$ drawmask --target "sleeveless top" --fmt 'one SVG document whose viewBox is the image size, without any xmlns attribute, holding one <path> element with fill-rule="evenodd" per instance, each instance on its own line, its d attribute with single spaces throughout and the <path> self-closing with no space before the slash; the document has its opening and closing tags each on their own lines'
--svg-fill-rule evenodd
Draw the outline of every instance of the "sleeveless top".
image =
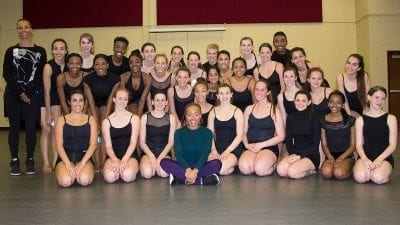
<svg viewBox="0 0 400 225">
<path fill-rule="evenodd" d="M 89 120 L 90 116 L 88 116 L 88 118 L 87 123 L 83 124 L 84 125 L 77 126 L 71 125 L 67 123 L 65 116 L 63 116 L 64 118 L 65 123 L 63 127 L 63 146 L 68 156 L 69 155 L 73 153 L 77 154 L 81 154 L 86 152 L 89 146 L 90 138 L 90 127 Z"/>
<path fill-rule="evenodd" d="M 128 79 L 126 85 L 125 83 L 125 88 L 128 90 L 132 97 L 129 101 L 129 104 L 133 104 L 132 103 L 138 104 L 139 101 L 143 92 L 145 87 L 144 88 L 143 74 L 141 73 L 139 82 L 139 86 L 137 90 L 134 89 L 132 82 L 132 73 L 131 73 Z"/>
<path fill-rule="evenodd" d="M 112 147 L 116 156 L 118 159 L 122 159 L 126 152 L 126 151 L 130 144 L 130 142 L 132 131 L 132 127 L 131 122 L 133 115 L 134 114 L 132 114 L 129 120 L 128 124 L 123 127 L 119 128 L 115 128 L 112 124 L 109 118 L 107 118 L 109 122 L 110 126 L 110 136 L 112 144 Z"/>
<path fill-rule="evenodd" d="M 330 151 L 330 152 L 337 153 L 342 153 L 346 151 L 350 144 L 351 136 L 351 128 L 354 126 L 355 122 L 355 118 L 349 115 L 348 114 L 348 118 L 345 124 L 344 121 L 334 122 L 332 122 L 326 121 L 325 117 L 321 118 L 321 128 L 325 130 L 325 134 L 328 147 Z"/>
<path fill-rule="evenodd" d="M 210 112 L 213 108 L 212 106 L 209 111 L 201 115 L 202 122 L 202 126 L 207 127 L 209 114 Z"/>
<path fill-rule="evenodd" d="M 282 98 L 283 96 L 283 105 L 285 109 L 286 114 L 289 115 L 289 114 L 294 112 L 298 110 L 295 107 L 294 101 L 290 101 L 286 98 L 285 93 L 284 91 Z"/>
<path fill-rule="evenodd" d="M 346 88 L 343 74 L 342 73 L 343 86 L 346 98 L 348 102 L 350 109 L 351 110 L 356 112 L 360 114 L 361 115 L 363 111 L 363 108 L 359 99 L 358 92 L 357 90 L 353 91 L 354 92 L 349 92 Z"/>
<path fill-rule="evenodd" d="M 228 82 L 229 80 L 229 85 L 231 86 L 233 91 L 232 104 L 236 106 L 242 110 L 243 111 L 244 111 L 246 107 L 252 104 L 252 96 L 250 91 L 248 88 L 249 82 L 250 84 L 250 78 L 244 91 L 240 92 L 235 90 L 232 85 L 230 79 L 231 78 L 227 78 Z"/>
<path fill-rule="evenodd" d="M 167 96 L 167 91 L 170 86 L 171 86 L 172 80 L 171 82 L 172 72 L 165 81 L 161 82 L 158 82 L 152 75 L 152 83 L 150 89 L 151 98 L 153 99 L 155 94 L 159 91 L 160 91 L 166 94 Z"/>
<path fill-rule="evenodd" d="M 388 114 L 386 113 L 379 117 L 374 118 L 366 115 L 362 115 L 363 121 L 364 122 L 363 129 L 364 145 L 363 145 L 365 152 L 366 156 L 372 161 L 376 159 L 386 148 L 389 144 L 389 128 L 387 124 L 387 120 Z M 390 162 L 393 166 L 393 157 L 391 154 L 386 160 Z"/>
<path fill-rule="evenodd" d="M 251 75 L 252 77 L 254 73 L 254 69 L 258 67 L 257 60 L 257 59 L 254 53 L 252 53 L 254 57 L 255 61 L 255 63 L 253 67 L 251 68 L 246 68 L 246 70 L 244 74 L 247 75 Z"/>
<path fill-rule="evenodd" d="M 312 103 L 313 111 L 316 118 L 321 118 L 327 114 L 330 111 L 328 105 L 328 99 L 326 97 L 326 87 L 324 90 L 324 97 L 322 101 L 318 104 L 316 104 Z"/>
<path fill-rule="evenodd" d="M 147 116 L 146 129 L 146 143 L 147 145 L 155 156 L 156 157 L 158 157 L 164 148 L 168 143 L 170 128 L 170 115 L 169 113 L 165 113 L 164 117 L 159 118 L 155 117 L 149 112 L 146 113 Z"/>
<path fill-rule="evenodd" d="M 54 59 L 51 60 L 47 62 L 50 66 L 52 70 L 52 74 L 50 76 L 51 84 L 50 91 L 50 95 L 51 105 L 59 105 L 59 99 L 57 91 L 57 76 L 63 73 L 68 70 L 66 65 L 65 65 L 63 70 L 61 70 L 61 66 L 60 65 L 56 63 Z"/>
<path fill-rule="evenodd" d="M 215 147 L 216 147 L 219 154 L 221 154 L 232 142 L 235 138 L 237 134 L 236 133 L 236 120 L 234 116 L 238 108 L 236 108 L 232 116 L 229 120 L 225 121 L 222 121 L 218 119 L 214 107 L 214 112 L 215 116 L 214 121 L 214 125 L 215 135 L 214 133 Z M 242 148 L 241 144 L 232 152 L 236 155 L 240 155 Z"/>
<path fill-rule="evenodd" d="M 175 110 L 178 116 L 179 121 L 180 120 L 184 119 L 183 118 L 185 107 L 188 103 L 190 103 L 194 101 L 194 92 L 192 91 L 190 95 L 188 97 L 184 98 L 180 98 L 177 93 L 176 88 L 177 87 L 173 87 L 174 93 L 173 99 L 174 99 L 175 106 Z"/>
<path fill-rule="evenodd" d="M 248 125 L 247 138 L 249 143 L 253 143 L 262 142 L 270 139 L 274 137 L 275 135 L 275 125 L 273 120 L 271 116 L 272 110 L 272 106 L 270 109 L 270 115 L 262 118 L 257 118 L 253 115 L 254 105 L 251 113 L 250 113 L 248 121 Z M 266 148 L 273 150 L 278 150 L 277 145 L 267 147 Z"/>
<path fill-rule="evenodd" d="M 83 77 L 83 72 L 80 72 L 81 77 L 81 81 L 80 82 L 77 86 L 73 86 L 69 85 L 67 78 L 64 72 L 63 74 L 65 78 L 66 82 L 64 86 L 64 93 L 66 97 L 67 98 L 70 94 L 71 92 L 75 90 L 79 90 L 83 92 L 84 92 Z"/>
<path fill-rule="evenodd" d="M 276 70 L 277 62 L 275 65 L 275 69 L 271 75 L 267 78 L 266 78 L 260 73 L 259 72 L 259 76 L 260 74 L 259 79 L 262 79 L 266 81 L 270 84 L 271 88 L 272 97 L 274 104 L 277 102 L 277 97 L 279 94 L 281 90 L 280 82 L 280 78 L 279 75 Z"/>
</svg>

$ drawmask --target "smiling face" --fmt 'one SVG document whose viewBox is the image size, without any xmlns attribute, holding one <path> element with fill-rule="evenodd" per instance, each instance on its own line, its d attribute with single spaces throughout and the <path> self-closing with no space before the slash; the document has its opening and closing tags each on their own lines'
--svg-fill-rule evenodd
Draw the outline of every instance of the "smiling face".
<svg viewBox="0 0 400 225">
<path fill-rule="evenodd" d="M 371 95 L 369 95 L 367 96 L 369 103 L 370 108 L 377 110 L 379 110 L 383 109 L 384 103 L 386 99 L 386 95 L 383 91 L 379 90 L 377 90 Z"/>
<path fill-rule="evenodd" d="M 196 102 L 201 103 L 206 102 L 206 99 L 208 91 L 207 84 L 203 83 L 196 83 L 195 87 L 194 88 L 195 98 Z"/>
<path fill-rule="evenodd" d="M 107 74 L 108 64 L 105 58 L 101 57 L 97 58 L 94 62 L 94 68 L 95 70 L 97 75 L 99 76 L 103 76 Z"/>
<path fill-rule="evenodd" d="M 297 81 L 297 75 L 296 77 L 295 71 L 291 70 L 288 70 L 284 72 L 283 75 L 284 82 L 287 87 L 293 87 L 291 86 L 295 85 L 296 79 Z"/>
<path fill-rule="evenodd" d="M 181 49 L 177 47 L 176 47 L 172 49 L 171 54 L 172 60 L 176 63 L 180 63 L 183 58 L 183 53 Z"/>
<path fill-rule="evenodd" d="M 141 70 L 142 64 L 142 59 L 135 55 L 132 55 L 129 59 L 129 65 L 131 69 L 133 72 L 137 72 Z"/>
<path fill-rule="evenodd" d="M 259 52 L 260 57 L 263 62 L 267 62 L 271 61 L 272 51 L 270 48 L 266 47 L 262 47 Z"/>
<path fill-rule="evenodd" d="M 70 100 L 69 102 L 71 107 L 71 111 L 77 113 L 79 113 L 83 111 L 84 105 L 84 97 L 82 93 L 74 93 L 70 96 Z"/>
<path fill-rule="evenodd" d="M 201 120 L 201 108 L 196 104 L 192 104 L 187 107 L 186 106 L 185 115 L 185 120 L 187 125 L 189 129 L 196 129 L 199 127 Z"/>
<path fill-rule="evenodd" d="M 80 41 L 80 47 L 82 52 L 89 54 L 92 52 L 93 44 L 87 37 L 82 37 Z"/>
<path fill-rule="evenodd" d="M 249 39 L 243 39 L 240 44 L 241 50 L 243 55 L 247 55 L 252 53 L 253 49 L 253 45 L 251 40 Z"/>
<path fill-rule="evenodd" d="M 62 61 L 64 60 L 67 53 L 67 50 L 64 42 L 60 41 L 56 41 L 55 43 L 54 41 L 52 48 L 52 52 L 54 59 L 58 61 Z"/>
<path fill-rule="evenodd" d="M 207 78 L 209 83 L 213 84 L 217 84 L 219 80 L 219 76 L 218 72 L 215 68 L 211 68 L 208 73 Z"/>
<path fill-rule="evenodd" d="M 17 24 L 17 29 L 19 38 L 22 40 L 30 39 L 32 36 L 32 28 L 30 22 L 26 20 L 20 20 Z"/>
<path fill-rule="evenodd" d="M 168 65 L 167 64 L 167 60 L 166 58 L 162 56 L 157 56 L 159 57 L 155 58 L 155 64 L 154 64 L 156 72 L 161 74 L 165 73 L 166 70 Z"/>
<path fill-rule="evenodd" d="M 126 108 L 129 101 L 129 93 L 125 90 L 118 90 L 115 94 L 113 98 L 113 102 L 116 110 L 124 110 Z"/>
<path fill-rule="evenodd" d="M 234 76 L 235 76 L 239 77 L 244 76 L 245 70 L 246 72 L 246 68 L 245 61 L 242 59 L 236 59 L 233 63 L 233 72 Z"/>
<path fill-rule="evenodd" d="M 230 65 L 230 59 L 228 55 L 226 54 L 220 53 L 222 54 L 219 54 L 217 61 L 218 59 L 218 65 L 220 69 L 228 69 Z"/>
<path fill-rule="evenodd" d="M 187 86 L 190 79 L 190 75 L 187 71 L 181 70 L 180 69 L 176 75 L 176 80 L 178 85 L 182 87 L 186 86 L 186 84 Z"/>
<path fill-rule="evenodd" d="M 149 61 L 153 61 L 156 53 L 154 48 L 152 47 L 154 46 L 148 45 L 144 47 L 143 52 L 143 53 L 145 60 Z"/>
<path fill-rule="evenodd" d="M 166 107 L 168 104 L 167 98 L 165 94 L 163 93 L 156 93 L 152 101 L 152 105 L 154 106 L 154 110 L 159 111 L 164 111 Z"/>
<path fill-rule="evenodd" d="M 336 94 L 331 94 L 329 98 L 328 105 L 329 108 L 332 113 L 336 113 L 340 112 L 344 105 L 344 101 L 343 101 L 342 97 Z"/>
<path fill-rule="evenodd" d="M 346 74 L 350 75 L 354 75 L 362 68 L 359 65 L 359 60 L 355 57 L 350 56 L 346 61 L 345 68 Z"/>
<path fill-rule="evenodd" d="M 74 74 L 78 73 L 80 71 L 82 64 L 81 58 L 77 56 L 73 56 L 68 59 L 67 65 L 69 72 L 70 72 Z"/>
<path fill-rule="evenodd" d="M 284 54 L 286 52 L 287 40 L 285 36 L 281 35 L 276 35 L 273 39 L 273 44 L 275 48 L 279 53 Z"/>
<path fill-rule="evenodd" d="M 255 86 L 255 90 L 254 92 L 256 100 L 259 101 L 267 99 L 267 97 L 270 93 L 270 89 L 269 91 L 266 83 L 262 81 L 258 81 Z"/>
<path fill-rule="evenodd" d="M 323 82 L 323 76 L 321 72 L 319 71 L 313 71 L 312 73 L 311 71 L 309 78 L 307 79 L 310 84 L 311 88 L 317 88 L 321 87 L 321 86 Z"/>
<path fill-rule="evenodd" d="M 123 57 L 125 54 L 127 50 L 127 44 L 125 42 L 121 41 L 116 41 L 114 44 L 113 48 L 114 56 L 119 59 L 123 58 Z"/>
<path fill-rule="evenodd" d="M 302 93 L 298 93 L 295 97 L 294 101 L 296 109 L 299 111 L 303 111 L 307 109 L 307 108 L 311 103 L 311 99 L 309 99 L 307 95 Z"/>
<path fill-rule="evenodd" d="M 212 64 L 215 64 L 217 60 L 217 53 L 218 53 L 217 49 L 216 49 L 211 48 L 207 49 L 207 57 L 208 61 Z"/>
<path fill-rule="evenodd" d="M 188 62 L 190 69 L 193 69 L 198 68 L 200 62 L 200 58 L 195 54 L 190 54 L 188 57 Z"/>
<path fill-rule="evenodd" d="M 217 97 L 221 104 L 223 104 L 230 103 L 233 95 L 232 91 L 231 91 L 230 87 L 222 86 L 223 87 L 219 87 L 217 93 Z"/>
<path fill-rule="evenodd" d="M 306 58 L 302 51 L 299 50 L 297 51 L 292 52 L 292 56 L 291 61 L 295 66 L 296 64 L 296 67 L 300 67 L 304 65 L 305 65 Z"/>
</svg>

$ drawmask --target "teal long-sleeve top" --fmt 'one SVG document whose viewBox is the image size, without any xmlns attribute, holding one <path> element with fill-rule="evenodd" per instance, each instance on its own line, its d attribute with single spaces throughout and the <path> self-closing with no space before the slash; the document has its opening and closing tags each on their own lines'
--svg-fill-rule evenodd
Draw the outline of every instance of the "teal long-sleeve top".
<svg viewBox="0 0 400 225">
<path fill-rule="evenodd" d="M 209 154 L 211 150 L 212 140 L 212 132 L 207 128 L 201 126 L 195 130 L 192 130 L 186 127 L 181 128 L 176 131 L 174 135 L 174 148 L 175 154 L 177 161 L 185 170 L 190 167 L 194 166 L 200 171 L 203 167 L 207 160 Z"/>
</svg>

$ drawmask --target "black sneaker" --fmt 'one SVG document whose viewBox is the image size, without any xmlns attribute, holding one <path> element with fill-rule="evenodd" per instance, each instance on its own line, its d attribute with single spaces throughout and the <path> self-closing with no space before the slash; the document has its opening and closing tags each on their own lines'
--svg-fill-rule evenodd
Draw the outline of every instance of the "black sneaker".
<svg viewBox="0 0 400 225">
<path fill-rule="evenodd" d="M 201 184 L 204 185 L 219 185 L 220 183 L 220 182 L 219 178 L 217 174 L 211 174 L 213 175 L 206 176 L 201 178 Z"/>
<path fill-rule="evenodd" d="M 17 158 L 10 160 L 10 172 L 11 176 L 20 176 L 21 174 L 20 163 L 18 159 Z"/>
<path fill-rule="evenodd" d="M 181 180 L 175 177 L 171 174 L 169 176 L 169 183 L 170 185 L 185 184 L 185 181 L 181 181 Z"/>
<path fill-rule="evenodd" d="M 32 158 L 28 159 L 26 161 L 26 174 L 29 175 L 34 175 L 36 173 L 34 165 L 34 159 Z"/>
</svg>

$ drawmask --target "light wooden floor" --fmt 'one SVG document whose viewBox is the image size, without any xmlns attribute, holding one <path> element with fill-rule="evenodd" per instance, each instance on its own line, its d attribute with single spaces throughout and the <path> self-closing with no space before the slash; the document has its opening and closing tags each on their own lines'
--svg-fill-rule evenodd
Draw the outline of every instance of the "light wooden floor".
<svg viewBox="0 0 400 225">
<path fill-rule="evenodd" d="M 95 183 L 88 187 L 74 186 L 66 189 L 58 186 L 54 174 L 47 175 L 41 172 L 40 149 L 36 151 L 36 166 L 38 173 L 34 176 L 10 177 L 9 172 L 9 155 L 7 141 L 7 131 L 1 130 L 0 135 L 1 150 L 0 155 L 0 225 L 17 224 L 133 224 L 278 224 L 308 225 L 315 224 L 400 224 L 400 174 L 397 167 L 387 185 L 357 184 L 352 179 L 345 181 L 332 181 L 324 180 L 317 174 L 302 180 L 292 180 L 281 178 L 275 174 L 269 177 L 244 176 L 237 174 L 221 178 L 221 186 L 169 186 L 167 179 L 158 178 L 147 180 L 140 178 L 132 183 L 127 184 L 120 182 L 113 184 L 106 184 L 100 175 L 96 175 Z M 399 153 L 395 152 L 395 165 L 398 165 Z M 24 154 L 22 150 L 20 160 L 24 162 Z"/>
</svg>

